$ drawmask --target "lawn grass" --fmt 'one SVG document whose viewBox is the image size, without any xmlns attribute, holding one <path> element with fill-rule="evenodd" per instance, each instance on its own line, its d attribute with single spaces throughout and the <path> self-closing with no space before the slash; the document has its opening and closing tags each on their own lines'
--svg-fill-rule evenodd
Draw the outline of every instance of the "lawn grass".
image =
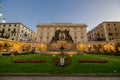
<svg viewBox="0 0 120 80">
<path fill-rule="evenodd" d="M 59 67 L 55 65 L 53 61 L 54 57 L 51 55 L 47 55 L 33 54 L 29 54 L 27 55 L 17 55 L 13 57 L 7 56 L 1 56 L 0 59 L 0 73 L 33 73 L 50 74 L 99 74 L 103 73 L 105 74 L 112 73 L 116 74 L 120 73 L 120 56 L 103 55 L 90 54 L 84 55 L 74 55 L 71 57 L 72 61 L 70 65 L 65 67 Z M 104 59 L 108 60 L 108 63 L 80 63 L 79 64 L 78 59 Z M 19 60 L 18 59 L 26 60 L 37 59 L 45 59 L 45 63 L 14 63 L 15 60 Z"/>
</svg>

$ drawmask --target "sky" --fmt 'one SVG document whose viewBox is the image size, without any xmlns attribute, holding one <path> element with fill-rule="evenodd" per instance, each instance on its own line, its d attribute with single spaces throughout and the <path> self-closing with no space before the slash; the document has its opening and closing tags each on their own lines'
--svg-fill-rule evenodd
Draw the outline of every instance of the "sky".
<svg viewBox="0 0 120 80">
<path fill-rule="evenodd" d="M 27 26 L 31 29 L 35 31 L 37 31 L 36 25 L 39 23 L 73 23 L 84 24 L 88 25 L 87 30 L 88 31 L 92 29 L 96 26 L 104 21 L 120 21 L 120 0 L 0 0 L 0 4 L 4 7 L 1 9 L 0 8 L 0 12 L 2 12 L 6 20 L 6 22 L 11 23 L 18 22 L 16 23 L 21 23 Z"/>
</svg>

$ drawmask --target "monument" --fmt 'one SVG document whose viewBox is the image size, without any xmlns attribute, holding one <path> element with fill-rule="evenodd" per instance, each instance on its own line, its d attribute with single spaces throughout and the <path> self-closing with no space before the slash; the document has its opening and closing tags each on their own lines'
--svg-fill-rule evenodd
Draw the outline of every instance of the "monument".
<svg viewBox="0 0 120 80">
<path fill-rule="evenodd" d="M 65 23 L 55 23 L 47 24 L 49 23 L 42 24 L 44 23 L 39 23 L 37 26 L 37 39 L 38 45 L 37 43 L 38 48 L 35 50 L 41 51 L 45 51 L 45 53 L 52 54 L 61 54 L 61 52 L 60 47 L 63 46 L 64 48 L 64 54 L 77 54 L 77 52 L 78 50 L 85 51 L 85 48 L 84 48 L 87 42 L 87 38 L 86 29 L 87 25 L 85 24 L 81 24 Z"/>
<path fill-rule="evenodd" d="M 65 47 L 64 48 L 64 50 L 74 50 L 75 48 L 75 43 L 74 45 L 73 40 L 69 32 L 69 30 L 65 29 L 66 30 L 62 30 L 58 29 L 59 30 L 55 30 L 54 36 L 52 38 L 51 42 L 49 44 L 49 50 L 60 50 L 61 46 Z"/>
</svg>

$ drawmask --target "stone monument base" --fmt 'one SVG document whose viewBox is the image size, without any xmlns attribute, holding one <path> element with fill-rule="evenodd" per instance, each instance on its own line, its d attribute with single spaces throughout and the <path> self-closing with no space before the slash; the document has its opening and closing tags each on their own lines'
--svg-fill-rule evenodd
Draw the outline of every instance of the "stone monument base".
<svg viewBox="0 0 120 80">
<path fill-rule="evenodd" d="M 70 41 L 63 40 L 60 40 L 53 42 L 49 44 L 49 46 L 48 50 L 60 50 L 60 47 L 63 46 L 64 48 L 64 50 L 75 50 L 75 44 Z"/>
</svg>

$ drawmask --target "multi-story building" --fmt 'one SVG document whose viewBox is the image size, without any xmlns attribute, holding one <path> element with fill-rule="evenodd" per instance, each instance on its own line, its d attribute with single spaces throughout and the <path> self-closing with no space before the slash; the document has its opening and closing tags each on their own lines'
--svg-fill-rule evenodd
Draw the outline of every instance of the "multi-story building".
<svg viewBox="0 0 120 80">
<path fill-rule="evenodd" d="M 50 24 L 38 24 L 37 27 L 37 38 L 38 46 L 38 50 L 52 49 L 56 50 L 55 49 L 57 50 L 60 49 L 61 45 L 62 47 L 63 45 L 66 50 L 77 49 L 74 45 L 82 47 L 80 46 L 82 46 L 87 43 L 87 36 L 86 29 L 87 25 L 85 24 L 80 24 L 64 23 L 52 23 Z M 44 49 L 42 48 L 44 45 Z M 71 42 L 73 43 L 70 43 Z"/>
<path fill-rule="evenodd" d="M 44 43 L 50 43 L 54 35 L 56 29 L 57 30 L 61 30 L 61 31 L 65 30 L 69 30 L 69 32 L 72 38 L 74 43 L 83 43 L 87 42 L 87 38 L 86 29 L 87 25 L 85 24 L 79 24 L 65 23 L 54 23 L 50 24 L 38 24 L 37 27 L 37 42 Z"/>
<path fill-rule="evenodd" d="M 116 21 L 105 21 L 103 22 L 98 25 L 93 29 L 91 30 L 87 33 L 88 39 L 88 41 L 110 41 L 118 39 L 120 39 L 120 22 Z"/>
<path fill-rule="evenodd" d="M 0 38 L 4 38 L 17 41 L 35 41 L 36 39 L 36 33 L 30 29 L 26 26 L 20 23 L 0 23 Z"/>
</svg>

